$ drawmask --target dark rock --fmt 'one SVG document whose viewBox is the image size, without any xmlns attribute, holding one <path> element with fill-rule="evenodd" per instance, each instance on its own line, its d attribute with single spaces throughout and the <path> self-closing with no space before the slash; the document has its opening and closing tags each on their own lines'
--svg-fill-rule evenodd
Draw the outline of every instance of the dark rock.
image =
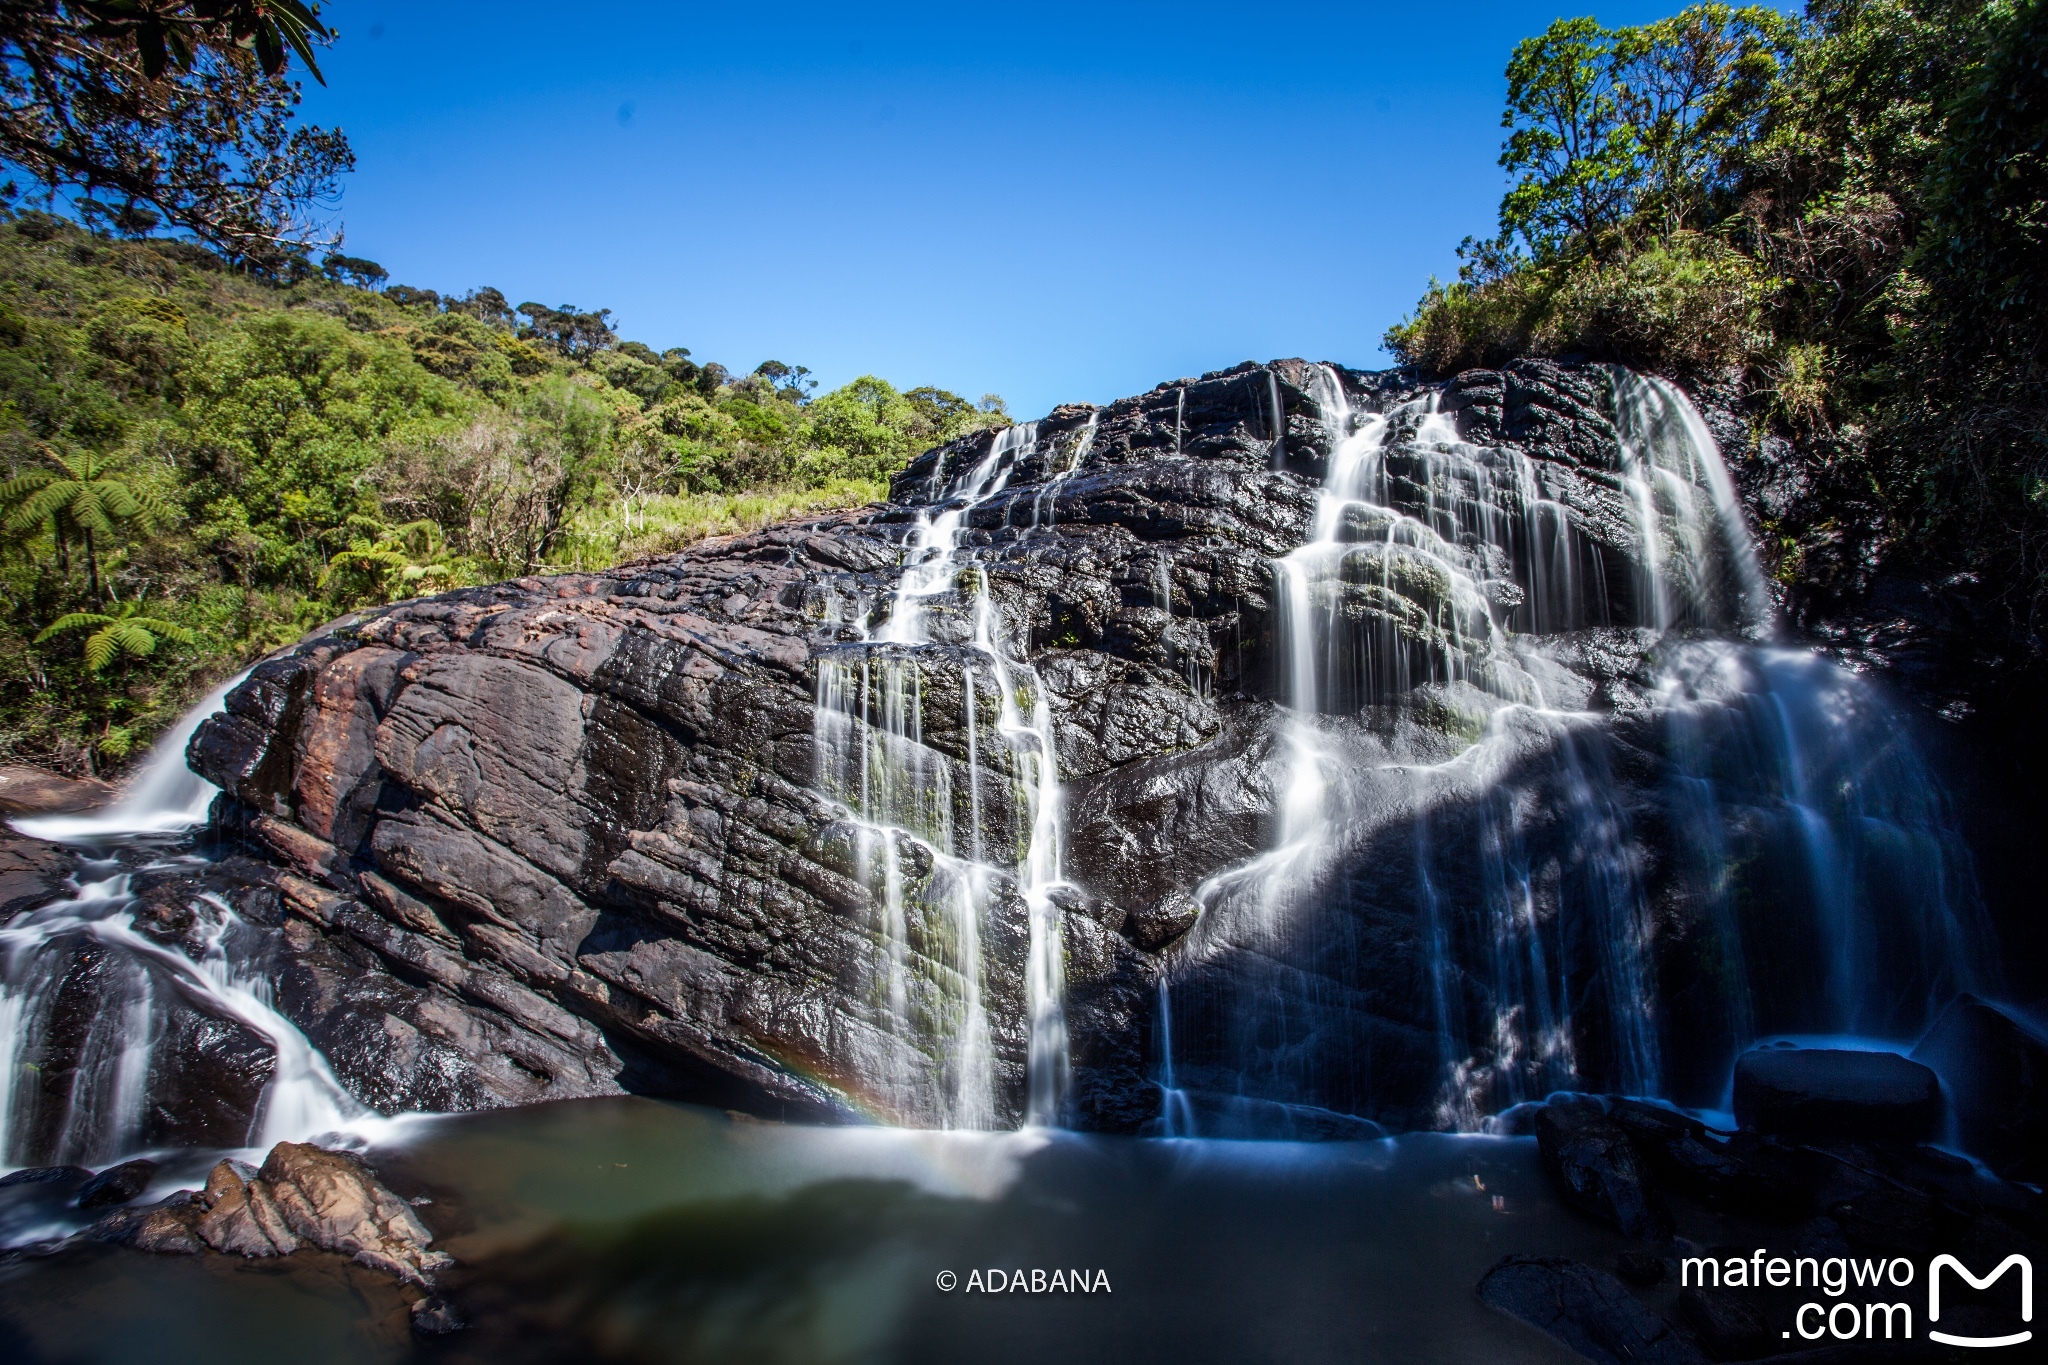
<svg viewBox="0 0 2048 1365">
<path fill-rule="evenodd" d="M 413 1304 L 410 1314 L 411 1330 L 419 1336 L 431 1339 L 445 1336 L 465 1329 L 467 1325 L 454 1305 L 440 1295 L 431 1295 Z"/>
<path fill-rule="evenodd" d="M 145 1191 L 158 1168 L 158 1163 L 147 1159 L 137 1159 L 111 1167 L 94 1176 L 80 1188 L 76 1198 L 76 1207 L 85 1210 L 129 1203 Z"/>
<path fill-rule="evenodd" d="M 1881 1187 L 1831 1205 L 1826 1211 L 1853 1247 L 1889 1256 L 1925 1257 L 1937 1250 L 1937 1203 L 1930 1197 L 1917 1191 Z"/>
<path fill-rule="evenodd" d="M 2039 1183 L 2048 1176 L 2048 1039 L 2009 1012 L 1966 993 L 1948 1006 L 1912 1053 L 1913 1060 L 1934 1068 L 1945 1082 L 1962 1146 L 2011 1179 Z"/>
<path fill-rule="evenodd" d="M 1937 1134 L 1943 1112 L 1939 1080 L 1931 1069 L 1894 1053 L 1815 1049 L 1759 1049 L 1744 1054 L 1736 1063 L 1734 1090 L 1736 1116 L 1742 1125 L 1765 1133 L 1810 1138 L 1929 1140 Z"/>
<path fill-rule="evenodd" d="M 1708 1356 L 1715 1361 L 1747 1360 L 1766 1354 L 1775 1345 L 1754 1295 L 1743 1291 L 1692 1287 L 1681 1289 L 1678 1298 L 1678 1320 L 1691 1331 Z"/>
<path fill-rule="evenodd" d="M 1568 1259 L 1510 1255 L 1495 1265 L 1478 1284 L 1480 1300 L 1543 1331 L 1598 1365 L 1702 1365 L 1705 1358 L 1698 1349 L 1642 1304 L 1613 1275 Z"/>
<path fill-rule="evenodd" d="M 1200 905 L 1188 891 L 1174 890 L 1141 910 L 1132 912 L 1126 918 L 1124 932 L 1138 948 L 1156 952 L 1187 933 L 1194 925 L 1200 914 Z"/>
<path fill-rule="evenodd" d="M 65 1165 L 59 1166 L 23 1168 L 0 1178 L 0 1188 L 23 1186 L 67 1186 L 66 1192 L 76 1189 L 92 1178 L 93 1173 L 86 1168 Z"/>
<path fill-rule="evenodd" d="M 1656 1241 L 1670 1237 L 1673 1228 L 1670 1215 L 1648 1180 L 1640 1157 L 1627 1131 L 1594 1104 L 1550 1104 L 1537 1116 L 1535 1126 L 1542 1166 L 1566 1202 L 1585 1213 L 1632 1236 Z"/>
<path fill-rule="evenodd" d="M 76 1214 L 72 1206 L 73 1195 L 91 1173 L 72 1166 L 16 1171 L 0 1183 L 0 1247 L 45 1242 L 75 1224 Z"/>
<path fill-rule="evenodd" d="M 1616 1253 L 1616 1272 L 1628 1283 L 1643 1287 L 1653 1286 L 1662 1282 L 1666 1277 L 1668 1268 L 1664 1256 L 1633 1249 L 1624 1249 Z"/>
<path fill-rule="evenodd" d="M 62 893 L 66 879 L 76 866 L 77 855 L 68 848 L 19 835 L 8 825 L 0 822 L 0 922 L 4 922 L 16 912 L 45 903 Z"/>
</svg>

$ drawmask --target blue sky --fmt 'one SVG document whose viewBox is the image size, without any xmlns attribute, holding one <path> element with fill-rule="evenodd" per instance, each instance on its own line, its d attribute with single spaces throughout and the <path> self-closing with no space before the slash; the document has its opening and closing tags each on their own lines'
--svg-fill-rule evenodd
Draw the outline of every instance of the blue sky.
<svg viewBox="0 0 2048 1365">
<path fill-rule="evenodd" d="M 1503 64 L 1514 42 L 1578 7 L 1549 3 L 895 5 L 403 4 L 337 0 L 324 8 L 342 36 L 323 61 L 329 87 L 308 86 L 306 116 L 345 128 L 359 156 L 340 205 L 349 252 L 382 262 L 396 282 L 453 291 L 490 283 L 518 301 L 612 308 L 623 335 L 746 370 L 768 357 L 809 366 L 828 388 L 862 373 L 1006 397 L 1021 418 L 1068 400 L 1100 402 L 1244 359 L 1296 355 L 1366 366 L 1386 363 L 1378 340 L 1435 274 L 1451 277 L 1459 239 L 1490 228 L 1503 183 L 1497 162 Z M 1673 3 L 1602 5 L 1604 22 L 1638 22 L 1676 10 Z"/>
</svg>

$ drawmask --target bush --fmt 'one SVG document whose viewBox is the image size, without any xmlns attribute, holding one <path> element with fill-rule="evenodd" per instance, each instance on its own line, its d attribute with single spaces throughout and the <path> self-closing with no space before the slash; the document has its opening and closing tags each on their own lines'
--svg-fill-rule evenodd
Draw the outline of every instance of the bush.
<svg viewBox="0 0 2048 1365">
<path fill-rule="evenodd" d="M 1569 269 L 1533 339 L 1541 354 L 1580 352 L 1641 368 L 1703 372 L 1749 361 L 1770 347 L 1771 337 L 1764 317 L 1776 284 L 1751 259 L 1715 238 L 1679 232 L 1610 264 Z"/>
<path fill-rule="evenodd" d="M 1518 355 L 1582 355 L 1648 369 L 1702 372 L 1751 361 L 1769 349 L 1772 340 L 1765 314 L 1777 286 L 1752 259 L 1714 237 L 1682 232 L 1600 262 L 1587 257 L 1542 268 L 1527 263 L 1482 283 L 1432 284 L 1413 317 L 1389 331 L 1384 344 L 1402 360 L 1438 374 L 1498 365 Z"/>
</svg>

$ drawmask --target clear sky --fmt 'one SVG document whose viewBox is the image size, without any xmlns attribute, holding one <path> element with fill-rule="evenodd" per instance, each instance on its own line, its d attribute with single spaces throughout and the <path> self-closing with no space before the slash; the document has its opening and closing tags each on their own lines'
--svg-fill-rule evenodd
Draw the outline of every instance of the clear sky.
<svg viewBox="0 0 2048 1365">
<path fill-rule="evenodd" d="M 489 283 L 517 301 L 613 308 L 622 335 L 746 371 L 769 357 L 810 367 L 827 388 L 868 371 L 898 383 L 1002 394 L 1021 418 L 1066 401 L 1103 401 L 1246 359 L 1296 355 L 1369 367 L 1386 363 L 1378 339 L 1415 302 L 1431 273 L 1450 278 L 1461 237 L 1490 230 L 1504 181 L 1497 165 L 1504 63 L 1514 41 L 1581 7 L 1546 3 L 958 3 L 939 5 L 438 3 L 330 0 L 324 14 L 341 31 L 303 112 L 346 129 L 359 157 L 340 204 L 348 252 L 382 262 L 396 282 L 454 292 Z M 1605 3 L 1606 23 L 1642 22 L 1680 4 Z"/>
</svg>

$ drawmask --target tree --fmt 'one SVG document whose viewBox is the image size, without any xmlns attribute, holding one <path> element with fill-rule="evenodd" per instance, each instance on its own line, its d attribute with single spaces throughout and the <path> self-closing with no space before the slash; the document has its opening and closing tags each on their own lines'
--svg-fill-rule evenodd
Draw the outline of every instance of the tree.
<svg viewBox="0 0 2048 1365">
<path fill-rule="evenodd" d="M 0 526 L 12 537 L 31 536 L 47 527 L 56 544 L 61 573 L 69 573 L 69 546 L 75 541 L 82 545 L 87 567 L 89 595 L 96 604 L 102 595 L 99 561 L 99 543 L 115 537 L 119 523 L 156 523 L 168 515 L 152 495 L 112 472 L 112 461 L 87 449 L 67 456 L 45 448 L 44 454 L 55 468 L 34 469 L 0 485 L 0 502 L 9 508 Z"/>
<path fill-rule="evenodd" d="M 59 634 L 92 628 L 93 632 L 84 644 L 84 659 L 89 673 L 98 674 L 119 655 L 138 659 L 153 654 L 160 639 L 190 646 L 198 640 L 194 630 L 161 618 L 142 614 L 141 603 L 120 603 L 111 613 L 75 612 L 60 617 L 34 637 L 38 645 Z"/>
<path fill-rule="evenodd" d="M 337 240 L 313 213 L 354 161 L 341 131 L 293 126 L 300 87 L 286 75 L 287 60 L 295 52 L 313 73 L 312 44 L 329 38 L 314 6 L 291 0 L 10 0 L 0 6 L 0 158 L 40 184 L 50 201 L 66 195 L 86 220 L 142 229 L 147 215 L 192 234 L 234 260 L 270 275 L 289 270 L 295 251 L 313 242 Z"/>
<path fill-rule="evenodd" d="M 519 304 L 516 311 L 530 320 L 521 330 L 521 335 L 546 342 L 564 356 L 579 357 L 613 346 L 618 338 L 610 323 L 610 308 L 582 313 L 571 303 L 553 309 L 531 301 Z"/>
<path fill-rule="evenodd" d="M 1620 222 L 1628 210 L 1636 153 L 1633 130 L 1625 120 L 1615 78 L 1614 37 L 1591 17 L 1555 20 L 1543 34 L 1518 43 L 1507 66 L 1508 100 L 1502 126 L 1512 130 L 1500 158 L 1501 166 L 1518 179 L 1501 204 L 1500 223 L 1503 240 L 1519 235 L 1539 259 L 1545 259 Z"/>
<path fill-rule="evenodd" d="M 1608 30 L 1589 17 L 1556 20 L 1543 34 L 1518 44 L 1506 69 L 1510 88 L 1502 125 L 1512 130 L 1500 162 L 1517 180 L 1501 204 L 1501 241 L 1467 246 L 1478 278 L 1497 278 L 1515 264 L 1501 253 L 1518 236 L 1540 262 L 1574 251 L 1605 255 L 1610 232 L 1638 216 L 1654 216 L 1665 233 L 1685 228 L 1706 201 L 1731 189 L 1742 167 L 1741 154 L 1757 136 L 1798 33 L 1796 24 L 1768 8 L 1705 3 L 1649 25 Z"/>
<path fill-rule="evenodd" d="M 1742 155 L 1757 137 L 1782 69 L 1790 62 L 1798 25 L 1773 9 L 1710 3 L 1695 5 L 1668 19 L 1613 32 L 1613 56 L 1619 109 L 1636 153 L 1636 165 L 1630 177 L 1631 212 L 1659 214 L 1664 232 L 1680 231 L 1712 197 L 1726 194 L 1743 168 Z"/>
<path fill-rule="evenodd" d="M 375 261 L 330 252 L 322 261 L 322 273 L 332 280 L 352 284 L 366 290 L 376 290 L 389 278 L 389 272 Z"/>
</svg>

